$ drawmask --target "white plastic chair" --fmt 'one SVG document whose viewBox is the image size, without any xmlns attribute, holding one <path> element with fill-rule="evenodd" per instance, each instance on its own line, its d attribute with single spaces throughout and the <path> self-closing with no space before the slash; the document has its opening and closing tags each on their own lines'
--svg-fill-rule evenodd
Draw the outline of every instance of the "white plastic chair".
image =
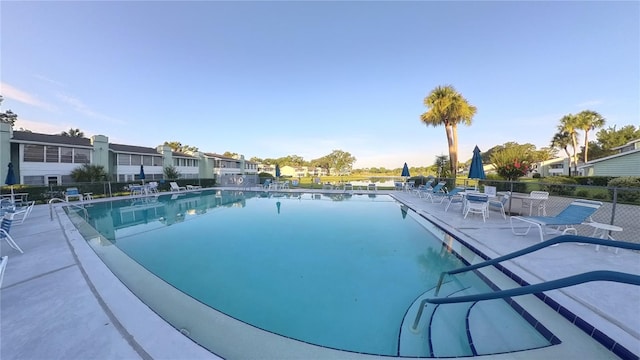
<svg viewBox="0 0 640 360">
<path fill-rule="evenodd" d="M 489 199 L 488 202 L 488 206 L 490 210 L 495 209 L 501 212 L 502 217 L 506 220 L 506 214 L 504 206 L 508 201 L 510 196 L 507 192 L 500 200 Z"/>
<path fill-rule="evenodd" d="M 466 195 L 465 207 L 464 218 L 466 219 L 468 214 L 471 213 L 481 214 L 485 223 L 488 216 L 488 197 L 486 194 L 474 193 Z"/>
<path fill-rule="evenodd" d="M 542 216 L 546 216 L 546 202 L 549 196 L 549 193 L 544 191 L 531 191 L 529 198 L 522 199 L 522 206 L 524 209 L 529 208 L 529 216 L 531 216 L 533 211 L 534 206 L 537 210 L 537 214 L 539 217 L 542 213 Z"/>
</svg>

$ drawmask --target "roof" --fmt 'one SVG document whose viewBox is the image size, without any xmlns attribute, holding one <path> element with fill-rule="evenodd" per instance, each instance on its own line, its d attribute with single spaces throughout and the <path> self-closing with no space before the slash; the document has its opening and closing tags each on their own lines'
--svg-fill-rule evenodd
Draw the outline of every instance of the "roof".
<svg viewBox="0 0 640 360">
<path fill-rule="evenodd" d="M 155 148 L 144 147 L 127 145 L 119 144 L 114 144 L 109 144 L 109 149 L 115 152 L 130 153 L 146 154 L 155 155 L 160 155 Z"/>
<path fill-rule="evenodd" d="M 633 140 L 623 145 L 616 147 L 611 148 L 611 150 L 616 150 L 621 149 L 635 143 L 640 142 L 640 139 L 635 139 L 637 140 Z"/>
<path fill-rule="evenodd" d="M 611 159 L 620 157 L 633 154 L 638 153 L 640 152 L 640 149 L 635 149 L 633 150 L 624 152 L 605 157 L 592 160 L 586 163 L 581 166 L 578 166 L 579 169 L 591 166 L 595 163 L 609 160 Z"/>
<path fill-rule="evenodd" d="M 63 145 L 92 147 L 91 141 L 89 138 L 79 137 L 71 137 L 67 136 L 46 134 L 21 131 L 13 131 L 13 137 L 10 142 L 31 143 L 54 144 Z"/>
<path fill-rule="evenodd" d="M 190 154 L 188 154 L 180 152 L 172 151 L 172 156 L 177 157 L 183 157 L 192 158 L 196 158 L 196 157 Z"/>
<path fill-rule="evenodd" d="M 226 160 L 235 161 L 239 161 L 241 160 L 237 159 L 213 153 L 205 153 L 203 154 L 207 157 L 211 157 Z"/>
</svg>

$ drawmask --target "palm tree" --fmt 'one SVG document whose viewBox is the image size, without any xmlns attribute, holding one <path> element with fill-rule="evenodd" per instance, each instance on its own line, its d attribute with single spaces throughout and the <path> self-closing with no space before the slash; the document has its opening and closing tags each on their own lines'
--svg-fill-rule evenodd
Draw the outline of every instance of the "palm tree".
<svg viewBox="0 0 640 360">
<path fill-rule="evenodd" d="M 570 145 L 571 141 L 571 136 L 568 132 L 564 132 L 560 131 L 554 135 L 551 141 L 551 147 L 556 148 L 563 149 L 568 157 L 570 158 L 571 156 L 568 150 L 568 146 Z"/>
<path fill-rule="evenodd" d="M 72 137 L 76 137 L 80 138 L 84 137 L 84 133 L 79 129 L 74 129 L 72 128 L 68 130 L 70 131 L 64 131 L 60 134 L 63 136 Z"/>
<path fill-rule="evenodd" d="M 579 127 L 578 117 L 572 114 L 568 114 L 563 117 L 560 121 L 560 125 L 558 127 L 558 132 L 565 132 L 569 134 L 571 139 L 573 151 L 572 160 L 574 167 L 574 174 L 577 174 L 577 145 L 578 137 L 577 130 Z M 569 173 L 571 174 L 571 170 Z"/>
<path fill-rule="evenodd" d="M 578 127 L 584 131 L 584 162 L 586 163 L 588 160 L 588 132 L 597 128 L 602 128 L 605 124 L 605 119 L 598 113 L 594 111 L 589 110 L 585 110 L 576 115 L 577 119 Z"/>
<path fill-rule="evenodd" d="M 451 175 L 455 177 L 457 173 L 458 161 L 457 153 L 458 147 L 457 124 L 462 123 L 468 126 L 471 125 L 472 119 L 477 111 L 476 107 L 468 103 L 468 101 L 450 85 L 445 86 L 437 86 L 424 100 L 424 104 L 427 108 L 427 111 L 421 115 L 421 121 L 427 125 L 435 127 L 444 125 L 448 143 L 449 151 Z"/>
</svg>

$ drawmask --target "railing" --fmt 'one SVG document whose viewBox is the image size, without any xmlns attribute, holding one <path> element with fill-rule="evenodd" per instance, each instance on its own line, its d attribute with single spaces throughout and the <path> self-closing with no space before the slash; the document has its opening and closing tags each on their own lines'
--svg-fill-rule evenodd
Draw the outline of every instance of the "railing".
<svg viewBox="0 0 640 360">
<path fill-rule="evenodd" d="M 422 300 L 413 324 L 413 330 L 417 329 L 425 307 L 427 303 L 438 304 L 445 304 L 478 301 L 530 294 L 557 289 L 593 281 L 611 281 L 636 285 L 640 285 L 640 276 L 625 273 L 610 271 L 593 271 L 564 278 L 518 288 L 480 294 L 446 298 L 430 298 Z M 635 250 L 640 250 L 640 244 L 571 235 L 563 235 L 500 257 L 458 269 L 441 273 L 434 295 L 437 296 L 446 275 L 452 275 L 474 270 L 527 254 L 543 248 L 562 243 L 576 242 L 580 243 L 591 244 Z"/>
<path fill-rule="evenodd" d="M 65 200 L 58 198 L 53 198 L 48 201 L 50 213 L 50 220 L 53 221 L 53 203 L 55 202 L 59 202 L 68 204 L 68 206 L 76 207 L 84 211 L 85 219 L 89 218 L 88 217 L 88 213 L 84 205 L 78 205 L 74 203 L 71 203 Z"/>
</svg>

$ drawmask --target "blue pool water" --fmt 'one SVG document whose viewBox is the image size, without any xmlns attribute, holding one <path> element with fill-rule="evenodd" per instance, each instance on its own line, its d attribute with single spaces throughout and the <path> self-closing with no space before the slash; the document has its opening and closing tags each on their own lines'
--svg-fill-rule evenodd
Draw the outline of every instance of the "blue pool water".
<svg viewBox="0 0 640 360">
<path fill-rule="evenodd" d="M 405 209 L 389 196 L 303 194 L 294 196 L 278 194 L 205 191 L 201 194 L 125 200 L 96 204 L 89 208 L 89 222 L 102 236 L 136 262 L 172 286 L 204 304 L 232 317 L 267 331 L 317 345 L 349 351 L 392 356 L 399 355 L 399 338 L 405 314 L 418 297 L 433 288 L 441 272 L 464 266 L 461 260 L 443 243 L 438 234 L 431 233 Z M 477 278 L 466 277 L 464 287 L 473 287 L 479 292 L 486 291 L 488 286 Z M 528 347 L 547 345 L 534 330 L 526 335 L 537 338 Z M 464 331 L 459 336 L 466 339 Z"/>
</svg>

